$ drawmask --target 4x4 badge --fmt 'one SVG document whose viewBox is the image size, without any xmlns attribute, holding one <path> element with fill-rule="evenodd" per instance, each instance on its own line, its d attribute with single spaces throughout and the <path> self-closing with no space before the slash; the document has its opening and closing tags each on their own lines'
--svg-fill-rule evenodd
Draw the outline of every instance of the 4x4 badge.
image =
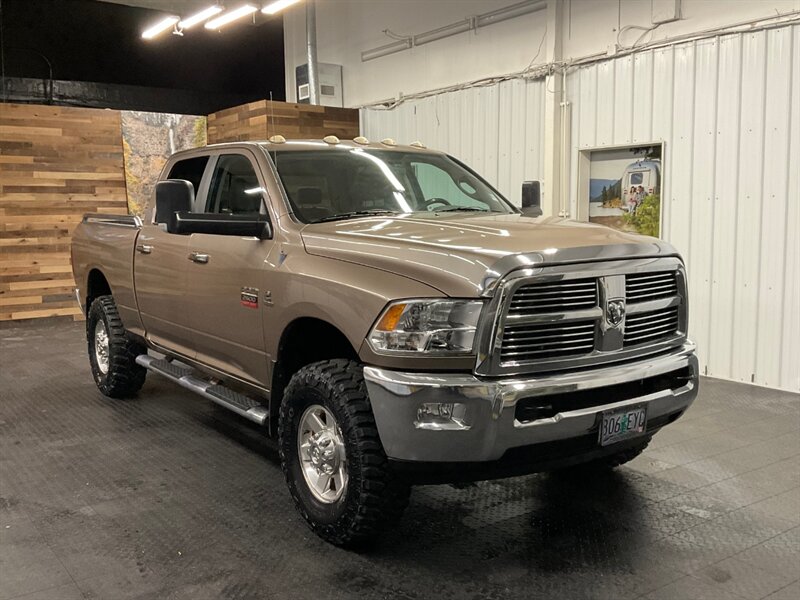
<svg viewBox="0 0 800 600">
<path fill-rule="evenodd" d="M 606 309 L 606 321 L 613 327 L 618 327 L 622 322 L 625 316 L 625 301 L 620 299 L 609 300 Z"/>
</svg>

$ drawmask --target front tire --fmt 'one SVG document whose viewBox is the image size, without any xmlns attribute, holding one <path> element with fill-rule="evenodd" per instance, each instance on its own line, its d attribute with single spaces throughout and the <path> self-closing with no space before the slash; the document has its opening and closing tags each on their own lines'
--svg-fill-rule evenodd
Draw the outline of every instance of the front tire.
<svg viewBox="0 0 800 600">
<path fill-rule="evenodd" d="M 362 367 L 353 361 L 338 359 L 314 363 L 303 368 L 294 375 L 286 388 L 280 409 L 278 436 L 281 461 L 288 487 L 298 511 L 313 531 L 328 542 L 341 546 L 352 546 L 372 538 L 399 519 L 408 502 L 410 486 L 394 477 L 380 441 L 363 378 Z"/>
<path fill-rule="evenodd" d="M 112 398 L 123 398 L 132 396 L 141 388 L 145 381 L 146 369 L 135 362 L 137 356 L 146 352 L 145 346 L 130 339 L 127 335 L 112 296 L 106 295 L 94 299 L 88 312 L 86 324 L 88 350 L 91 368 L 97 388 L 105 395 Z"/>
</svg>

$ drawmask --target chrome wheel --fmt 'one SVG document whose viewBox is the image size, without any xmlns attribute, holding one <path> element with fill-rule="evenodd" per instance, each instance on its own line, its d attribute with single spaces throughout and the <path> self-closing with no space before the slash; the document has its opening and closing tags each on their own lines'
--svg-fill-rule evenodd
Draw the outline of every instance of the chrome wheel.
<svg viewBox="0 0 800 600">
<path fill-rule="evenodd" d="M 347 465 L 344 441 L 341 430 L 332 413 L 325 406 L 313 405 L 307 408 L 300 419 L 297 440 L 300 463 L 307 486 L 316 499 L 324 503 L 335 503 L 345 492 L 348 481 Z"/>
<path fill-rule="evenodd" d="M 108 374 L 109 364 L 109 342 L 108 335 L 105 324 L 102 320 L 98 320 L 94 333 L 94 345 L 95 357 L 98 368 L 103 375 Z"/>
</svg>

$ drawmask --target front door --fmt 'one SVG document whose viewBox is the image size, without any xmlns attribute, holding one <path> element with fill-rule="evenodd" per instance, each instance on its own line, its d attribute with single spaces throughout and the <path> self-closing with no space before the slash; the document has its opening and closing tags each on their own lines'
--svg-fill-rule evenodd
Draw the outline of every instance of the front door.
<svg viewBox="0 0 800 600">
<path fill-rule="evenodd" d="M 272 240 L 262 240 L 252 237 L 231 236 L 210 234 L 192 234 L 189 238 L 189 268 L 187 274 L 187 300 L 197 355 L 197 360 L 248 382 L 267 387 L 268 362 L 266 357 L 262 323 L 265 286 L 265 260 L 273 244 Z M 265 188 L 259 179 L 254 161 L 245 151 L 218 155 L 214 166 L 205 204 L 205 211 L 211 213 L 242 214 L 258 214 L 265 211 L 262 196 Z"/>
<path fill-rule="evenodd" d="M 187 260 L 189 236 L 170 234 L 158 225 L 146 224 L 142 228 L 136 242 L 134 257 L 134 274 L 138 307 L 147 337 L 160 347 L 172 350 L 189 357 L 194 356 L 192 331 L 187 318 L 185 301 L 186 295 Z"/>
<path fill-rule="evenodd" d="M 137 239 L 134 255 L 134 277 L 137 301 L 147 338 L 159 346 L 190 358 L 195 357 L 194 338 L 186 305 L 189 236 L 167 233 L 166 224 L 156 222 L 157 215 L 154 210 L 152 220 L 144 225 Z M 197 194 L 210 157 L 204 155 L 177 161 L 170 169 L 167 178 L 189 180 Z"/>
</svg>

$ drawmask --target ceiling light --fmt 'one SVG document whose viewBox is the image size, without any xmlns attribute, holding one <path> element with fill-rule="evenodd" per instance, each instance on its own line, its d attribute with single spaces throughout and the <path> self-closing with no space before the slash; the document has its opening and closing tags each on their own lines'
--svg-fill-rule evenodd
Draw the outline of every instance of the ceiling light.
<svg viewBox="0 0 800 600">
<path fill-rule="evenodd" d="M 223 13 L 222 15 L 204 24 L 206 29 L 217 29 L 238 19 L 251 14 L 259 9 L 252 5 L 244 5 L 234 10 Z"/>
<path fill-rule="evenodd" d="M 178 23 L 178 27 L 182 29 L 187 29 L 208 19 L 224 10 L 223 6 L 215 5 L 209 7 Z"/>
<path fill-rule="evenodd" d="M 265 6 L 262 10 L 262 13 L 271 15 L 276 13 L 290 6 L 299 2 L 301 0 L 277 0 Z"/>
<path fill-rule="evenodd" d="M 146 30 L 142 34 L 142 38 L 147 39 L 151 39 L 170 28 L 179 21 L 179 18 L 174 16 L 169 16 Z"/>
</svg>

